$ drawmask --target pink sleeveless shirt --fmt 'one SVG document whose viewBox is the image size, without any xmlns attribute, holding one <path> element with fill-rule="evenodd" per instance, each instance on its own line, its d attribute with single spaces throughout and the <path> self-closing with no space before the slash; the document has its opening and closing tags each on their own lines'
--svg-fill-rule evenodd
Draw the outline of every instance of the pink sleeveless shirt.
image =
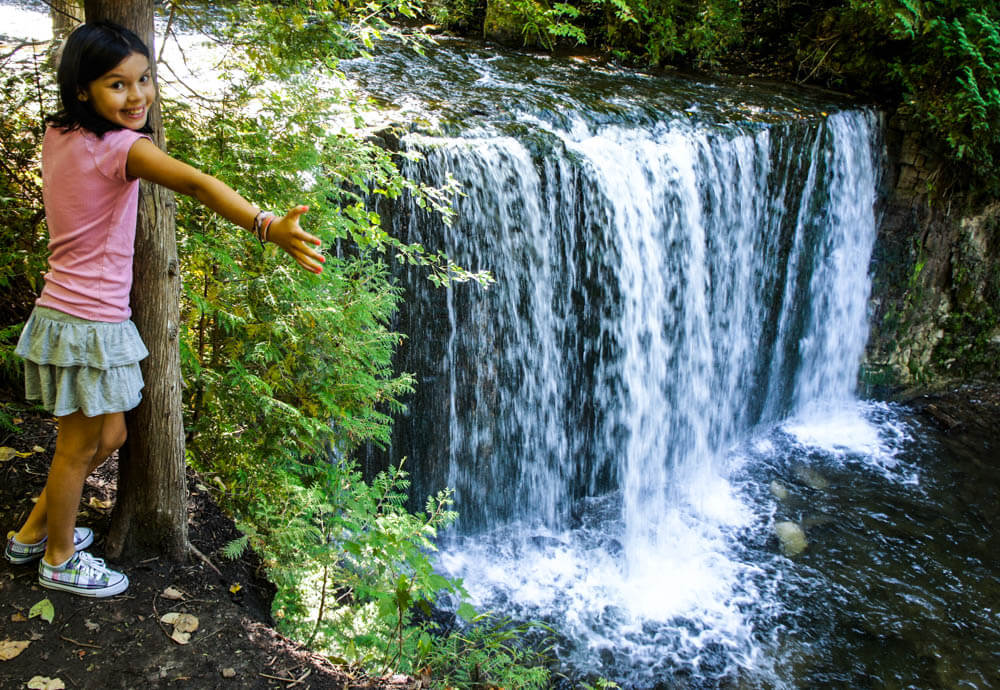
<svg viewBox="0 0 1000 690">
<path fill-rule="evenodd" d="M 127 155 L 132 145 L 145 135 L 126 129 L 110 131 L 101 138 L 81 129 L 69 132 L 49 126 L 46 131 L 42 151 L 43 198 L 50 239 L 49 271 L 45 275 L 45 286 L 36 304 L 89 320 L 120 323 L 130 317 L 129 296 L 132 280 L 132 266 L 140 180 L 127 178 L 126 169 Z"/>
</svg>

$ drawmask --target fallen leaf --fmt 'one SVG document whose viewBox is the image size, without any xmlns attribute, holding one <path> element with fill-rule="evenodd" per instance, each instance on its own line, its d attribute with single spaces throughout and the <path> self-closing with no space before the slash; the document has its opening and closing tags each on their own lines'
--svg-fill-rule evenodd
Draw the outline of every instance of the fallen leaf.
<svg viewBox="0 0 1000 690">
<path fill-rule="evenodd" d="M 239 592 L 242 588 L 240 584 L 238 583 L 234 583 L 229 589 L 230 593 L 235 594 Z"/>
<path fill-rule="evenodd" d="M 23 423 L 23 419 L 21 418 L 13 418 L 12 421 L 15 425 Z"/>
<path fill-rule="evenodd" d="M 172 586 L 168 586 L 161 594 L 161 598 L 162 597 L 169 600 L 179 600 L 183 599 L 184 595 L 181 591 L 177 589 Z"/>
<path fill-rule="evenodd" d="M 0 447 L 0 462 L 5 462 L 10 460 L 15 457 L 24 457 L 26 454 L 21 453 L 10 447 L 2 446 L 4 447 Z"/>
<path fill-rule="evenodd" d="M 191 614 L 181 613 L 174 624 L 175 631 L 190 633 L 196 631 L 199 626 L 199 619 Z"/>
<path fill-rule="evenodd" d="M 65 690 L 66 686 L 62 680 L 58 678 L 51 678 L 40 676 L 35 676 L 28 682 L 27 687 L 31 690 Z"/>
<path fill-rule="evenodd" d="M 181 614 L 177 612 L 170 612 L 163 615 L 160 620 L 166 624 L 173 625 L 177 620 Z"/>
<path fill-rule="evenodd" d="M 30 608 L 28 616 L 29 618 L 40 617 L 48 623 L 52 623 L 54 616 L 54 607 L 51 601 L 47 598 L 38 602 Z"/>
<path fill-rule="evenodd" d="M 84 623 L 88 631 L 94 632 L 98 631 L 101 627 L 99 623 L 95 623 L 87 619 Z"/>
<path fill-rule="evenodd" d="M 109 509 L 112 505 L 112 501 L 107 501 L 101 500 L 94 496 L 91 496 L 89 500 L 87 506 L 93 508 L 103 510 Z"/>
<path fill-rule="evenodd" d="M 11 622 L 24 622 L 28 620 L 22 613 L 18 612 L 11 615 Z"/>
<path fill-rule="evenodd" d="M 191 634 L 187 632 L 183 632 L 175 629 L 170 638 L 179 644 L 184 645 L 188 644 L 191 638 Z"/>
<path fill-rule="evenodd" d="M 25 640 L 21 641 L 15 640 L 5 640 L 0 642 L 0 661 L 6 661 L 15 658 L 29 646 L 30 641 Z"/>
<path fill-rule="evenodd" d="M 231 667 L 223 668 L 221 674 L 224 678 L 233 678 L 237 675 L 235 669 Z"/>
<path fill-rule="evenodd" d="M 44 453 L 46 449 L 40 446 L 36 445 L 32 447 L 32 449 L 34 453 Z"/>
</svg>

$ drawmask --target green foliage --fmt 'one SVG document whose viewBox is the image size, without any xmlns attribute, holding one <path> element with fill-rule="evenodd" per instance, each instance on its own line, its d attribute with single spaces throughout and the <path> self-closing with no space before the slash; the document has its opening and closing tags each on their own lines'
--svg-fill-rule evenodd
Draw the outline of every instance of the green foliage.
<svg viewBox="0 0 1000 690">
<path fill-rule="evenodd" d="M 416 641 L 415 667 L 425 671 L 435 688 L 500 688 L 525 689 L 549 687 L 550 673 L 546 667 L 551 636 L 548 628 L 539 624 L 515 624 L 508 619 L 498 619 L 486 613 L 472 619 L 467 629 L 453 632 L 443 638 L 424 631 Z"/>
<path fill-rule="evenodd" d="M 984 304 L 973 312 L 959 312 L 948 315 L 944 322 L 944 335 L 934 350 L 934 364 L 952 376 L 973 377 L 1000 371 L 1000 347 L 995 340 L 1000 332 L 1000 312 L 992 306 Z"/>
<path fill-rule="evenodd" d="M 381 674 L 390 669 L 410 669 L 419 630 L 410 624 L 415 609 L 427 609 L 443 594 L 462 594 L 461 584 L 434 573 L 430 556 L 435 549 L 432 540 L 440 529 L 453 521 L 450 492 L 444 491 L 429 499 L 424 513 L 409 513 L 405 507 L 408 480 L 402 469 L 391 469 L 366 483 L 356 465 L 331 452 L 330 459 L 302 466 L 286 492 L 275 501 L 271 494 L 254 497 L 252 507 L 254 525 L 243 538 L 230 545 L 229 553 L 239 553 L 248 541 L 260 551 L 279 590 L 275 603 L 276 615 L 287 632 L 345 663 L 377 669 Z"/>
<path fill-rule="evenodd" d="M 942 155 L 950 162 L 974 173 L 974 184 L 995 191 L 1000 170 L 1000 30 L 1000 5 L 970 0 L 848 0 L 828 8 L 812 26 L 819 29 L 802 37 L 809 45 L 828 44 L 822 58 L 810 71 L 810 76 L 829 85 L 872 93 L 885 103 L 897 104 L 937 141 Z"/>
<path fill-rule="evenodd" d="M 740 3 L 736 0 L 699 0 L 692 2 L 681 0 L 603 0 L 606 10 L 605 44 L 622 57 L 648 65 L 657 66 L 677 62 L 706 66 L 715 65 L 728 49 L 738 43 L 742 37 Z"/>
<path fill-rule="evenodd" d="M 581 690 L 609 690 L 621 687 L 616 683 L 603 678 L 598 678 L 593 685 L 586 683 L 581 683 Z"/>
<path fill-rule="evenodd" d="M 575 6 L 565 3 L 556 3 L 550 4 L 536 0 L 511 0 L 508 4 L 513 14 L 513 20 L 520 25 L 526 44 L 537 44 L 551 50 L 559 40 L 566 39 L 580 45 L 586 43 L 586 35 L 582 28 L 573 23 L 581 16 L 580 10 Z"/>
<path fill-rule="evenodd" d="M 40 146 L 43 133 L 40 114 L 51 106 L 51 75 L 45 64 L 46 55 L 38 52 L 43 47 L 29 44 L 7 49 L 0 56 L 0 289 L 5 297 L 0 311 L 0 380 L 9 382 L 11 388 L 21 388 L 21 361 L 12 354 L 14 346 L 39 290 L 46 263 L 46 238 L 39 169 Z"/>
<path fill-rule="evenodd" d="M 455 519 L 448 490 L 429 499 L 423 514 L 406 511 L 406 474 L 396 468 L 366 482 L 350 454 L 363 443 L 388 443 L 392 412 L 402 410 L 401 397 L 412 390 L 412 376 L 392 371 L 392 355 L 401 338 L 388 327 L 401 296 L 388 271 L 392 260 L 425 267 L 429 280 L 439 284 L 467 280 L 488 282 L 488 275 L 468 273 L 444 256 L 387 236 L 380 218 L 370 211 L 370 197 L 410 195 L 418 204 L 449 219 L 454 186 L 436 189 L 419 186 L 400 175 L 390 154 L 357 134 L 353 95 L 338 88 L 331 55 L 307 74 L 300 69 L 317 46 L 293 38 L 290 58 L 283 45 L 267 46 L 229 66 L 225 92 L 215 99 L 168 103 L 164 117 L 172 153 L 217 176 L 265 208 L 282 210 L 303 202 L 311 207 L 303 226 L 323 239 L 327 257 L 322 277 L 304 273 L 273 247 L 262 248 L 191 199 L 178 198 L 178 237 L 184 264 L 181 341 L 188 451 L 192 464 L 224 490 L 219 498 L 239 517 L 243 536 L 225 547 L 226 556 L 237 557 L 251 546 L 260 554 L 278 591 L 274 610 L 285 632 L 344 662 L 377 670 L 413 670 L 418 641 L 426 635 L 413 621 L 415 612 L 427 612 L 440 595 L 462 596 L 461 584 L 434 573 L 431 558 L 436 532 Z M 273 22 L 293 21 L 298 5 L 265 8 L 244 20 L 237 36 L 252 43 L 250 28 L 275 34 Z"/>
</svg>

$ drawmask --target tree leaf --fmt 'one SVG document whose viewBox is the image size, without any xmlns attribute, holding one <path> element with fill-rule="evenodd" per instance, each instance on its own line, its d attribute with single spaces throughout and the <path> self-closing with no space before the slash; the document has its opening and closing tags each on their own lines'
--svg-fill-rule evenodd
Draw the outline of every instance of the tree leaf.
<svg viewBox="0 0 1000 690">
<path fill-rule="evenodd" d="M 6 661 L 14 658 L 22 652 L 30 645 L 30 641 L 4 640 L 0 642 L 0 661 Z"/>
<path fill-rule="evenodd" d="M 65 690 L 66 686 L 62 680 L 58 678 L 51 678 L 40 676 L 35 676 L 28 681 L 27 688 L 31 690 Z"/>
<path fill-rule="evenodd" d="M 54 616 L 54 607 L 51 601 L 47 597 L 33 605 L 29 611 L 28 618 L 40 617 L 48 623 L 52 623 Z"/>
<path fill-rule="evenodd" d="M 112 505 L 112 501 L 102 500 L 94 496 L 91 496 L 88 502 L 88 507 L 94 508 L 100 510 L 105 510 L 109 509 Z"/>
<path fill-rule="evenodd" d="M 474 607 L 467 602 L 463 602 L 459 607 L 456 614 L 465 621 L 470 621 L 476 617 L 476 611 Z"/>
<path fill-rule="evenodd" d="M 184 595 L 181 591 L 177 589 L 172 586 L 168 586 L 161 594 L 162 598 L 170 600 L 174 600 L 174 601 L 183 599 Z"/>
<path fill-rule="evenodd" d="M 10 460 L 15 457 L 27 457 L 33 454 L 29 453 L 19 452 L 12 448 L 4 446 L 0 448 L 0 462 L 5 462 Z"/>
<path fill-rule="evenodd" d="M 181 613 L 174 624 L 175 631 L 179 631 L 185 633 L 191 633 L 197 630 L 199 626 L 199 619 L 193 615 L 185 613 Z"/>
</svg>

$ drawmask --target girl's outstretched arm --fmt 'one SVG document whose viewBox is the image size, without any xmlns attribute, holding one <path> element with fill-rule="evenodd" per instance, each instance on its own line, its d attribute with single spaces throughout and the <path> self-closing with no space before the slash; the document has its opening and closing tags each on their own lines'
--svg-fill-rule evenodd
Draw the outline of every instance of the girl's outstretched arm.
<svg viewBox="0 0 1000 690">
<path fill-rule="evenodd" d="M 209 208 L 235 224 L 248 230 L 252 229 L 258 209 L 223 182 L 183 162 L 169 156 L 149 140 L 142 137 L 132 145 L 127 158 L 126 171 L 129 176 L 141 178 L 168 188 L 178 193 L 194 197 Z M 305 269 L 320 274 L 325 259 L 316 249 L 321 243 L 320 239 L 302 230 L 299 224 L 299 217 L 308 210 L 306 206 L 296 206 L 283 217 L 275 219 L 271 224 L 268 233 L 268 240 L 276 244 L 288 253 Z"/>
</svg>

